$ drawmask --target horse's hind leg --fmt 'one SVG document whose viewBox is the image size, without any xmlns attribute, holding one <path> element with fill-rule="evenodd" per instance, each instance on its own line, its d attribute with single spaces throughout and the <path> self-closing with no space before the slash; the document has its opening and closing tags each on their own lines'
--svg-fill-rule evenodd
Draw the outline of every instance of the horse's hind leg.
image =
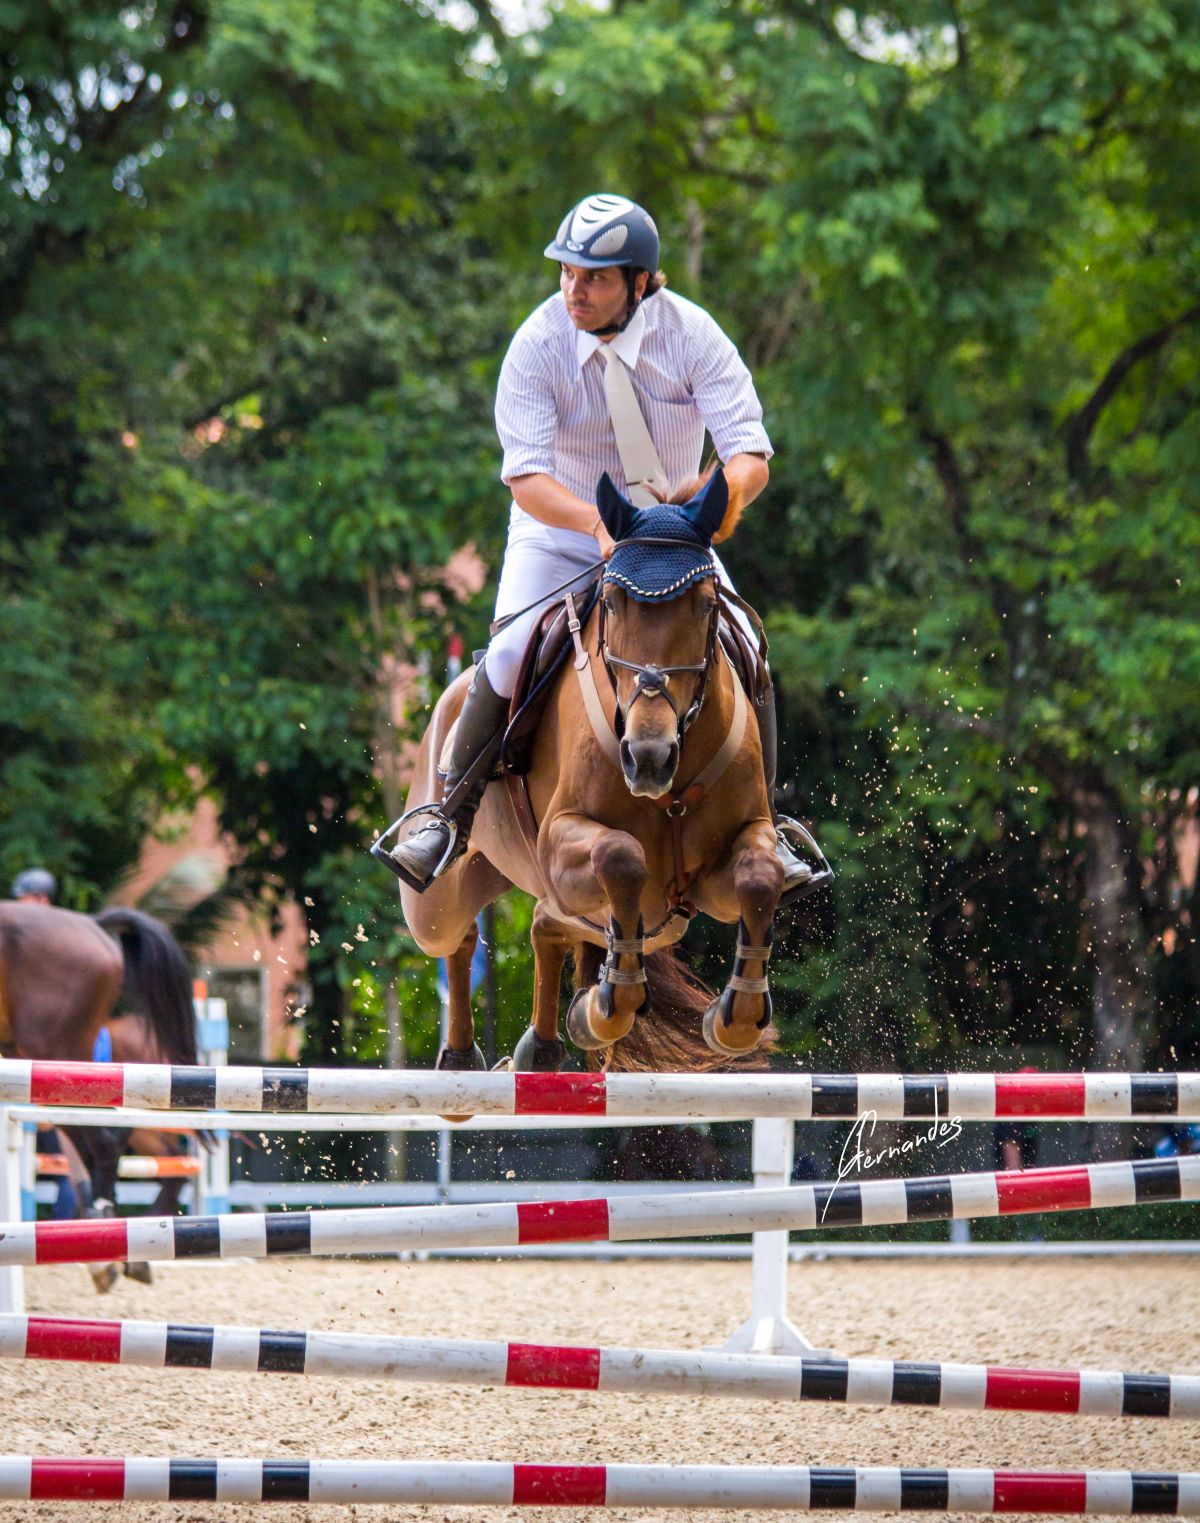
<svg viewBox="0 0 1200 1523">
<path fill-rule="evenodd" d="M 559 1002 L 562 970 L 571 945 L 560 924 L 548 914 L 543 903 L 539 902 L 534 911 L 531 933 L 535 961 L 533 1014 L 531 1026 L 521 1038 L 514 1052 L 513 1065 L 516 1070 L 526 1072 L 558 1072 L 567 1058 L 565 1046 L 559 1035 Z"/>
<path fill-rule="evenodd" d="M 127 1132 L 110 1128 L 89 1127 L 70 1130 L 70 1139 L 89 1174 L 86 1188 L 77 1189 L 78 1215 L 87 1218 L 109 1218 L 116 1215 L 116 1192 L 118 1165 Z M 116 1263 L 89 1263 L 87 1266 L 97 1292 L 103 1294 L 109 1291 L 119 1278 L 120 1269 Z"/>
<path fill-rule="evenodd" d="M 774 846 L 773 833 L 754 821 L 739 834 L 730 857 L 733 890 L 739 909 L 738 939 L 733 973 L 726 987 L 706 1011 L 703 1022 L 704 1039 L 713 1051 L 728 1056 L 744 1055 L 757 1048 L 771 1022 L 772 1005 L 767 976 L 773 920 L 783 888 L 783 869 Z"/>
</svg>

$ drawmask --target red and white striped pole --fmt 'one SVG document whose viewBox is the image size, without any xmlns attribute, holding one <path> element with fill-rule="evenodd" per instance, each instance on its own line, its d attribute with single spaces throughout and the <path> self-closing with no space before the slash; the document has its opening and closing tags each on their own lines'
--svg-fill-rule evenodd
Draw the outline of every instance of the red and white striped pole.
<svg viewBox="0 0 1200 1523">
<path fill-rule="evenodd" d="M 391 1379 L 415 1382 L 749 1398 L 786 1401 L 918 1406 L 968 1410 L 1014 1410 L 1099 1416 L 1200 1420 L 1200 1376 L 1017 1368 L 1000 1366 L 804 1356 L 763 1356 L 717 1352 L 545 1345 L 491 1340 L 464 1340 L 32 1316 L 0 1317 L 0 1358 L 64 1361 L 344 1378 Z"/>
<path fill-rule="evenodd" d="M 193 1218 L 174 1217 L 62 1222 L 0 1222 L 0 1264 L 30 1265 L 55 1262 L 158 1261 L 189 1257 L 267 1257 L 279 1254 L 327 1255 L 576 1242 L 618 1242 L 889 1224 L 1200 1200 L 1200 1156 L 1002 1172 L 724 1191 L 463 1206 L 393 1207 Z"/>
<path fill-rule="evenodd" d="M 666 1465 L 516 1464 L 493 1462 L 348 1461 L 231 1459 L 34 1458 L 0 1456 L 0 1500 L 112 1502 L 152 1501 L 428 1505 L 818 1510 L 823 1509 L 952 1511 L 956 1512 L 1200 1516 L 1200 1474 L 1184 1472 L 1077 1471 L 1065 1472 L 947 1468 Z"/>
<path fill-rule="evenodd" d="M 235 1067 L 212 1068 L 0 1060 L 0 1104 L 247 1112 L 251 1113 L 472 1114 L 729 1120 L 774 1117 L 797 1120 L 873 1119 L 907 1121 L 991 1120 L 1018 1117 L 1045 1120 L 1200 1120 L 1200 1074 L 947 1074 L 935 1075 L 705 1074 L 548 1074 Z"/>
</svg>

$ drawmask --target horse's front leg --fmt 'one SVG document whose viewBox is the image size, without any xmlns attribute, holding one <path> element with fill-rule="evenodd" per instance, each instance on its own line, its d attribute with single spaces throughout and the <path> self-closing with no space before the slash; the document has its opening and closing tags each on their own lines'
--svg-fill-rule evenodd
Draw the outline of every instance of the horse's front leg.
<svg viewBox="0 0 1200 1523">
<path fill-rule="evenodd" d="M 745 827 L 736 840 L 728 863 L 739 912 L 738 935 L 733 974 L 722 992 L 705 1013 L 702 1032 L 711 1050 L 726 1056 L 746 1055 L 758 1046 L 771 1022 L 772 1005 L 767 976 L 774 916 L 782 892 L 784 873 L 774 845 L 773 831 L 760 821 Z"/>
<path fill-rule="evenodd" d="M 644 848 L 634 836 L 576 815 L 560 816 L 550 829 L 547 865 L 562 909 L 584 915 L 608 906 L 606 934 L 608 952 L 597 984 L 576 992 L 568 1012 L 567 1029 L 572 1041 L 584 1051 L 605 1048 L 628 1034 L 636 1018 L 650 1011 L 644 962 L 641 902 L 648 875 Z"/>
<path fill-rule="evenodd" d="M 470 920 L 459 944 L 445 959 L 447 984 L 447 1026 L 446 1039 L 438 1053 L 434 1068 L 441 1071 L 480 1071 L 486 1069 L 486 1059 L 475 1039 L 474 1019 L 471 1004 L 471 965 L 478 938 L 478 928 L 475 920 Z M 443 1119 L 452 1123 L 470 1120 L 470 1113 L 443 1114 Z"/>
<path fill-rule="evenodd" d="M 447 1001 L 447 1039 L 439 1051 L 435 1067 L 440 1070 L 483 1070 L 486 1066 L 484 1054 L 475 1041 L 474 1020 L 471 1003 L 471 965 L 478 938 L 477 922 L 472 919 L 468 923 L 459 945 L 446 957 Z"/>
</svg>

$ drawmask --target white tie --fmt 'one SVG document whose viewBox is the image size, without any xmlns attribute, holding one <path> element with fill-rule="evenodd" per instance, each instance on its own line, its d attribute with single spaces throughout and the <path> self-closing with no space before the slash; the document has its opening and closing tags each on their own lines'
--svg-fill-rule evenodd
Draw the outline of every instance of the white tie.
<svg viewBox="0 0 1200 1523">
<path fill-rule="evenodd" d="M 641 409 L 626 365 L 610 346 L 604 343 L 599 350 L 605 363 L 604 390 L 629 491 L 629 500 L 637 507 L 651 506 L 660 500 L 655 491 L 666 493 L 669 483 Z"/>
</svg>

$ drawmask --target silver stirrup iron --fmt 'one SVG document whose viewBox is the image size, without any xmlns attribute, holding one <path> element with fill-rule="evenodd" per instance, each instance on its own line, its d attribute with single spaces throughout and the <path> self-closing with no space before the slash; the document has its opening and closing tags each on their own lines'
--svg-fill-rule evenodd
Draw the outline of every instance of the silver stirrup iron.
<svg viewBox="0 0 1200 1523">
<path fill-rule="evenodd" d="M 370 847 L 370 854 L 385 865 L 404 883 L 418 892 L 422 891 L 432 879 L 419 884 L 395 857 L 389 848 L 414 832 L 402 829 L 410 822 L 422 816 L 428 816 L 431 821 L 445 825 L 449 832 L 449 842 L 431 878 L 436 878 L 453 859 L 459 831 L 455 818 L 446 814 L 440 803 L 427 803 L 410 809 L 390 825 Z"/>
</svg>

